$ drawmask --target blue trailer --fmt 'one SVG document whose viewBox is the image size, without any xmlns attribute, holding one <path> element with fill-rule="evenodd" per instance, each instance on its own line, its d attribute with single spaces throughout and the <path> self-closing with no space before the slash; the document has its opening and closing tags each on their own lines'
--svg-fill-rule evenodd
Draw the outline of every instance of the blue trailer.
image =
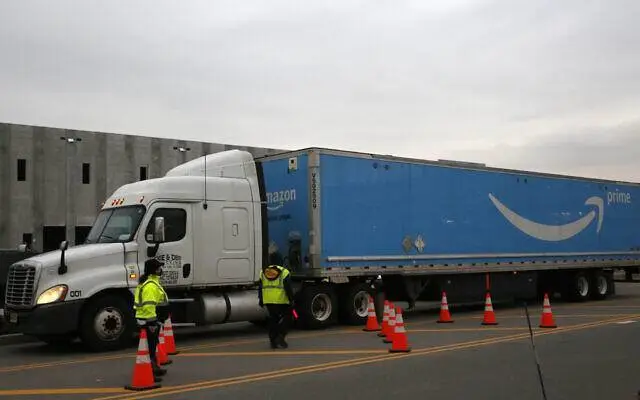
<svg viewBox="0 0 640 400">
<path fill-rule="evenodd" d="M 324 281 L 316 286 L 305 284 L 301 295 L 304 300 L 322 294 L 330 303 L 325 307 L 340 310 L 346 319 L 363 318 L 363 312 L 352 309 L 352 296 L 370 285 L 372 279 L 381 277 L 385 294 L 393 299 L 414 302 L 421 299 L 438 299 L 444 289 L 450 301 L 479 301 L 490 287 L 493 299 L 530 298 L 546 292 L 557 292 L 574 300 L 601 299 L 614 292 L 613 270 L 640 267 L 640 184 L 487 167 L 483 165 L 419 160 L 325 149 L 311 148 L 258 159 L 264 178 L 269 250 L 279 253 L 298 281 Z"/>
</svg>

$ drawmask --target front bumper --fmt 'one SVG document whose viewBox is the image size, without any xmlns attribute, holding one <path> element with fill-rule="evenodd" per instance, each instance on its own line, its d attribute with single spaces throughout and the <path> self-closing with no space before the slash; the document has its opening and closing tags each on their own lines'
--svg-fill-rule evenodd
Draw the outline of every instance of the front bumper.
<svg viewBox="0 0 640 400">
<path fill-rule="evenodd" d="M 29 310 L 19 309 L 13 309 L 5 305 L 4 316 L 4 321 L 11 330 L 30 335 L 42 335 L 71 333 L 78 329 L 79 316 L 83 301 L 80 300 L 41 305 Z"/>
</svg>

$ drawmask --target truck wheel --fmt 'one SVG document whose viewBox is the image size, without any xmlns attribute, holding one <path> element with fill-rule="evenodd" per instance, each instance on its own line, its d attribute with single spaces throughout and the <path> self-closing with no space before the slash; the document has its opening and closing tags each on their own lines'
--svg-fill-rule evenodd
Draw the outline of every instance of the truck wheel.
<svg viewBox="0 0 640 400">
<path fill-rule="evenodd" d="M 94 351 L 107 351 L 125 348 L 131 344 L 134 331 L 135 320 L 131 311 L 131 307 L 125 299 L 117 295 L 108 295 L 91 300 L 83 311 L 80 329 L 80 335 L 84 344 Z"/>
<path fill-rule="evenodd" d="M 610 288 L 609 281 L 606 275 L 601 271 L 597 271 L 593 274 L 592 285 L 594 290 L 592 292 L 592 297 L 597 300 L 603 300 L 608 296 L 610 292 Z"/>
<path fill-rule="evenodd" d="M 333 287 L 327 284 L 306 286 L 301 292 L 299 296 L 299 306 L 295 308 L 299 311 L 300 322 L 303 327 L 307 329 L 320 329 L 330 326 L 336 322 L 337 297 Z"/>
<path fill-rule="evenodd" d="M 592 288 L 591 282 L 588 276 L 585 272 L 578 272 L 568 277 L 568 287 L 565 293 L 567 294 L 570 300 L 577 301 L 586 301 L 591 296 Z"/>
<path fill-rule="evenodd" d="M 365 325 L 368 315 L 368 304 L 371 293 L 370 287 L 365 283 L 358 283 L 356 284 L 347 284 L 339 286 L 340 290 L 339 301 L 340 305 L 339 314 L 339 318 L 342 323 L 349 325 Z"/>
</svg>

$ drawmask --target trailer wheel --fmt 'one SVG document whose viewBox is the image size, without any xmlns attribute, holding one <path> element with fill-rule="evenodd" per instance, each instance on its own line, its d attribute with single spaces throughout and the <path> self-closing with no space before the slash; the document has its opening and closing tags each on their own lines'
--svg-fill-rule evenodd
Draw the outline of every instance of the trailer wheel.
<svg viewBox="0 0 640 400">
<path fill-rule="evenodd" d="M 577 301 L 586 301 L 591 296 L 592 288 L 591 281 L 588 276 L 585 272 L 578 272 L 573 274 L 568 277 L 568 286 L 565 292 L 568 296 L 570 300 Z"/>
<path fill-rule="evenodd" d="M 340 303 L 339 316 L 341 322 L 348 325 L 365 325 L 368 315 L 368 306 L 369 298 L 371 295 L 371 288 L 365 283 L 357 283 L 355 284 L 349 284 L 341 285 L 340 289 L 339 302 Z"/>
<path fill-rule="evenodd" d="M 593 275 L 593 289 L 592 297 L 597 300 L 601 300 L 606 298 L 610 293 L 610 288 L 609 281 L 606 275 L 601 271 L 596 271 Z"/>
<path fill-rule="evenodd" d="M 91 300 L 85 307 L 81 318 L 80 329 L 80 336 L 84 344 L 93 351 L 109 351 L 124 348 L 131 344 L 134 332 L 135 321 L 129 304 L 123 297 L 113 294 L 109 294 Z"/>
<path fill-rule="evenodd" d="M 319 284 L 317 285 L 311 285 L 304 288 L 299 295 L 298 300 L 299 306 L 295 308 L 300 312 L 301 325 L 307 329 L 321 329 L 333 325 L 336 321 L 337 297 L 334 289 L 331 285 L 325 284 Z"/>
</svg>

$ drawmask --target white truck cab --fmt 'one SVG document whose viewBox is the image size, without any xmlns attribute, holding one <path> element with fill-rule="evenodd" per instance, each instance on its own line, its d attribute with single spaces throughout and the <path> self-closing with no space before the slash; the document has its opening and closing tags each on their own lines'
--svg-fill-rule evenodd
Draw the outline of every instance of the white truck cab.
<svg viewBox="0 0 640 400">
<path fill-rule="evenodd" d="M 98 350 L 120 348 L 134 336 L 135 328 L 132 305 L 132 293 L 143 271 L 144 261 L 153 256 L 166 263 L 161 281 L 175 305 L 173 319 L 191 324 L 201 324 L 261 320 L 267 315 L 258 305 L 257 283 L 263 259 L 260 189 L 254 160 L 249 152 L 232 150 L 202 157 L 174 168 L 161 178 L 132 183 L 120 187 L 105 202 L 84 244 L 68 248 L 64 241 L 61 249 L 26 259 L 11 266 L 7 282 L 5 312 L 8 322 L 19 331 L 49 342 L 66 341 L 78 336 L 91 347 Z"/>
</svg>

